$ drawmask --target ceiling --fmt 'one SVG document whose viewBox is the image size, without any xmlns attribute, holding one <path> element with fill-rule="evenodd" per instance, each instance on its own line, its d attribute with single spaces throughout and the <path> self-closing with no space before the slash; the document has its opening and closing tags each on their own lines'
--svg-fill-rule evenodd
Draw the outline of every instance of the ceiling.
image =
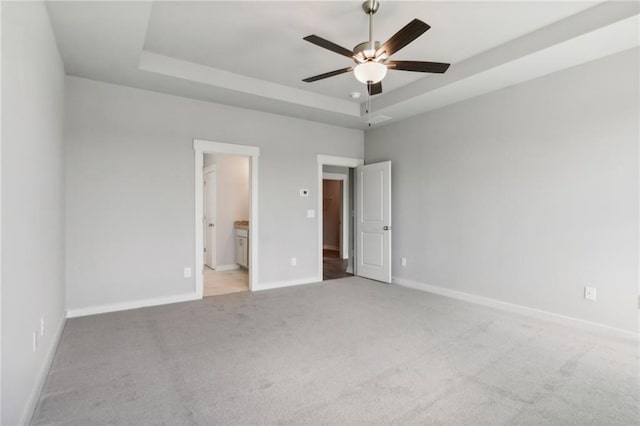
<svg viewBox="0 0 640 426">
<path fill-rule="evenodd" d="M 86 1 L 48 2 L 47 7 L 67 74 L 87 78 L 241 107 L 294 116 L 354 128 L 367 128 L 367 116 L 362 105 L 366 100 L 366 88 L 349 73 L 312 83 L 301 82 L 303 78 L 352 65 L 351 60 L 304 41 L 303 36 L 315 34 L 350 49 L 367 38 L 368 22 L 359 0 L 347 2 L 280 1 L 112 2 Z M 383 82 L 384 94 L 372 97 L 374 119 L 393 117 L 387 123 L 639 45 L 638 4 L 634 2 L 523 2 L 519 1 L 485 2 L 383 1 L 374 19 L 374 39 L 384 42 L 413 18 L 420 18 L 432 27 L 425 34 L 393 56 L 395 60 L 422 60 L 452 63 L 450 70 L 442 76 L 390 70 Z M 353 91 L 364 95 L 356 101 L 348 96 Z"/>
</svg>

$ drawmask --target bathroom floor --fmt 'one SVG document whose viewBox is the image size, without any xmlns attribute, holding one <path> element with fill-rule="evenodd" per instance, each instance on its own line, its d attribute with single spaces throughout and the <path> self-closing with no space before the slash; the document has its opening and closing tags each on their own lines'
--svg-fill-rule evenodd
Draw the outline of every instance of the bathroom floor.
<svg viewBox="0 0 640 426">
<path fill-rule="evenodd" d="M 205 266 L 204 271 L 204 297 L 220 295 L 239 292 L 249 291 L 248 272 L 243 269 L 217 271 Z"/>
</svg>

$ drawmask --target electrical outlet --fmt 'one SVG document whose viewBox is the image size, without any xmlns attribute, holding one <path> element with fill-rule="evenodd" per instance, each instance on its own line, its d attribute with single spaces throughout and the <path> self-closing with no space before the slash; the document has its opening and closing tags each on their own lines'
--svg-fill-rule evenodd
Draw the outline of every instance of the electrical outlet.
<svg viewBox="0 0 640 426">
<path fill-rule="evenodd" d="M 37 348 L 37 333 L 38 332 L 34 331 L 32 337 L 32 348 L 34 353 L 36 352 Z"/>
<path fill-rule="evenodd" d="M 596 288 L 594 287 L 585 287 L 584 290 L 584 299 L 595 302 L 596 300 Z"/>
<path fill-rule="evenodd" d="M 307 210 L 307 218 L 315 218 L 315 210 L 311 209 Z"/>
<path fill-rule="evenodd" d="M 184 270 L 184 278 L 191 278 L 192 274 L 192 269 L 189 267 L 185 267 Z"/>
<path fill-rule="evenodd" d="M 295 266 L 293 267 L 297 266 L 297 258 L 293 257 L 291 259 L 291 266 Z"/>
<path fill-rule="evenodd" d="M 401 260 L 401 265 L 402 267 L 406 267 L 407 265 L 407 259 L 404 257 L 402 257 Z"/>
<path fill-rule="evenodd" d="M 44 336 L 45 328 L 44 319 L 43 315 L 40 320 L 40 336 Z"/>
</svg>

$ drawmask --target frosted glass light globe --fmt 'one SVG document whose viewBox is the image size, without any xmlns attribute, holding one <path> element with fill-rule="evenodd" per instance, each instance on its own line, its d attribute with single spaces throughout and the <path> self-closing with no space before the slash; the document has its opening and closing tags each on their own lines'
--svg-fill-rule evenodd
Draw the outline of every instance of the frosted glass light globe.
<svg viewBox="0 0 640 426">
<path fill-rule="evenodd" d="M 376 83 L 382 80 L 385 76 L 387 72 L 387 67 L 383 64 L 378 62 L 372 61 L 368 61 L 360 64 L 355 67 L 354 72 L 356 79 L 365 84 L 370 83 Z"/>
</svg>

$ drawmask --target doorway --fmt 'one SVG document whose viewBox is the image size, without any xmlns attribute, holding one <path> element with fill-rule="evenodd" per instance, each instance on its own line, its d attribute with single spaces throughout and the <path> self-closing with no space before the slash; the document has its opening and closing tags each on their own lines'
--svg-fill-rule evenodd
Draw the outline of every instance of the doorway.
<svg viewBox="0 0 640 426">
<path fill-rule="evenodd" d="M 349 264 L 350 252 L 349 247 L 353 245 L 353 225 L 352 221 L 353 201 L 351 183 L 354 179 L 349 179 L 349 175 L 354 172 L 350 168 L 324 165 L 323 170 L 322 198 L 323 256 L 323 281 L 352 276 L 353 264 Z"/>
<path fill-rule="evenodd" d="M 318 155 L 318 234 L 319 244 L 318 267 L 323 281 L 355 275 L 355 229 L 354 216 L 355 206 L 354 175 L 355 167 L 363 164 L 363 160 L 352 158 Z"/>
<path fill-rule="evenodd" d="M 251 242 L 256 240 L 258 224 L 257 216 L 258 184 L 257 174 L 258 168 L 259 148 L 250 146 L 230 144 L 199 140 L 194 140 L 195 160 L 195 228 L 197 237 L 195 248 L 196 268 L 195 281 L 196 293 L 202 297 L 241 291 L 249 291 L 256 288 L 258 256 L 258 245 Z M 213 278 L 216 282 L 210 285 Z"/>
<path fill-rule="evenodd" d="M 249 190 L 249 157 L 236 155 L 205 153 L 204 158 L 204 257 L 205 261 L 203 286 L 203 297 L 214 296 L 245 291 L 249 290 L 248 266 Z"/>
</svg>

